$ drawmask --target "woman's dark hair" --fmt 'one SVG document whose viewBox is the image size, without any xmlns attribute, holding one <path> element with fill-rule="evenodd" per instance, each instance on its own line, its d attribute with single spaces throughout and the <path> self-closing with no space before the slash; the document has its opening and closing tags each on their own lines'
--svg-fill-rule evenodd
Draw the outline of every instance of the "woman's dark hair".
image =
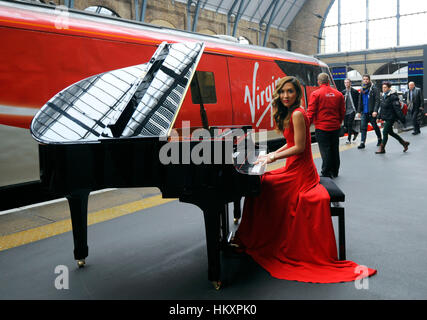
<svg viewBox="0 0 427 320">
<path fill-rule="evenodd" d="M 300 106 L 303 95 L 300 83 L 296 77 L 291 76 L 287 76 L 287 77 L 280 79 L 277 84 L 273 94 L 273 99 L 272 103 L 273 109 L 273 116 L 277 130 L 281 132 L 288 127 L 292 111 Z M 296 91 L 297 95 L 296 99 L 293 105 L 288 108 L 284 106 L 280 99 L 280 93 L 285 84 L 290 83 L 294 86 Z"/>
<path fill-rule="evenodd" d="M 385 85 L 389 88 L 391 88 L 392 85 L 391 82 L 387 81 L 385 81 L 381 84 L 384 85 Z"/>
</svg>

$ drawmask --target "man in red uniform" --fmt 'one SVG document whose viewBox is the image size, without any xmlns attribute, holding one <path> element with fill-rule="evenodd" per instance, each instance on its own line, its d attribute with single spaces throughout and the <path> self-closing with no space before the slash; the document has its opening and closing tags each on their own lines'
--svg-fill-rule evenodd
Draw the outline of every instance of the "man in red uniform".
<svg viewBox="0 0 427 320">
<path fill-rule="evenodd" d="M 345 102 L 344 97 L 341 92 L 329 86 L 329 76 L 325 72 L 318 75 L 318 83 L 320 88 L 314 91 L 310 97 L 307 111 L 310 122 L 315 124 L 315 135 L 318 143 L 322 161 L 321 175 L 333 178 L 338 176 L 340 164 L 339 147 L 339 142 L 340 128 L 345 116 Z"/>
</svg>

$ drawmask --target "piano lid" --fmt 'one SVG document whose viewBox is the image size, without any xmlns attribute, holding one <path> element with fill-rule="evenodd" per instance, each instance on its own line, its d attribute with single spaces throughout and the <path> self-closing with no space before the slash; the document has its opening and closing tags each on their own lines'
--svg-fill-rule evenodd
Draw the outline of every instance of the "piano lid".
<svg viewBox="0 0 427 320">
<path fill-rule="evenodd" d="M 170 133 L 203 51 L 205 45 L 200 42 L 170 44 L 163 42 L 156 51 L 149 62 L 107 72 L 87 78 L 69 86 L 57 94 L 42 107 L 32 121 L 30 130 L 33 138 L 42 143 L 50 144 L 79 143 L 91 143 L 106 139 L 114 139 L 148 137 L 168 137 Z"/>
</svg>

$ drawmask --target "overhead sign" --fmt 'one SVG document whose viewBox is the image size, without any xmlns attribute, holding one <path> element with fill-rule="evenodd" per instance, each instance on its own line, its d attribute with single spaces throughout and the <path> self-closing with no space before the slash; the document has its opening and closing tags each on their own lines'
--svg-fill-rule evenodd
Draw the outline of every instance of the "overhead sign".
<svg viewBox="0 0 427 320">
<path fill-rule="evenodd" d="M 424 73 L 423 62 L 409 62 L 408 65 L 408 76 L 422 76 Z"/>
<path fill-rule="evenodd" d="M 334 80 L 342 80 L 346 79 L 347 73 L 346 67 L 340 67 L 336 68 L 332 68 L 332 75 Z"/>
</svg>

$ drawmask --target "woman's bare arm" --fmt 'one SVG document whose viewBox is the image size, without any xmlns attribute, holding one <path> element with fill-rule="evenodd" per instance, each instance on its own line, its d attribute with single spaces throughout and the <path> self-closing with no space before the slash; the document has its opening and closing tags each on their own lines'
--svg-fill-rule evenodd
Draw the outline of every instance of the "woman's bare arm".
<svg viewBox="0 0 427 320">
<path fill-rule="evenodd" d="M 287 148 L 287 144 L 274 152 L 274 156 L 275 160 L 280 159 L 286 158 L 290 156 L 298 154 L 304 151 L 306 146 L 306 127 L 304 117 L 301 112 L 294 112 L 292 116 L 292 120 L 294 127 L 294 137 L 295 145 L 291 147 Z M 272 162 L 268 156 L 268 163 Z"/>
</svg>

